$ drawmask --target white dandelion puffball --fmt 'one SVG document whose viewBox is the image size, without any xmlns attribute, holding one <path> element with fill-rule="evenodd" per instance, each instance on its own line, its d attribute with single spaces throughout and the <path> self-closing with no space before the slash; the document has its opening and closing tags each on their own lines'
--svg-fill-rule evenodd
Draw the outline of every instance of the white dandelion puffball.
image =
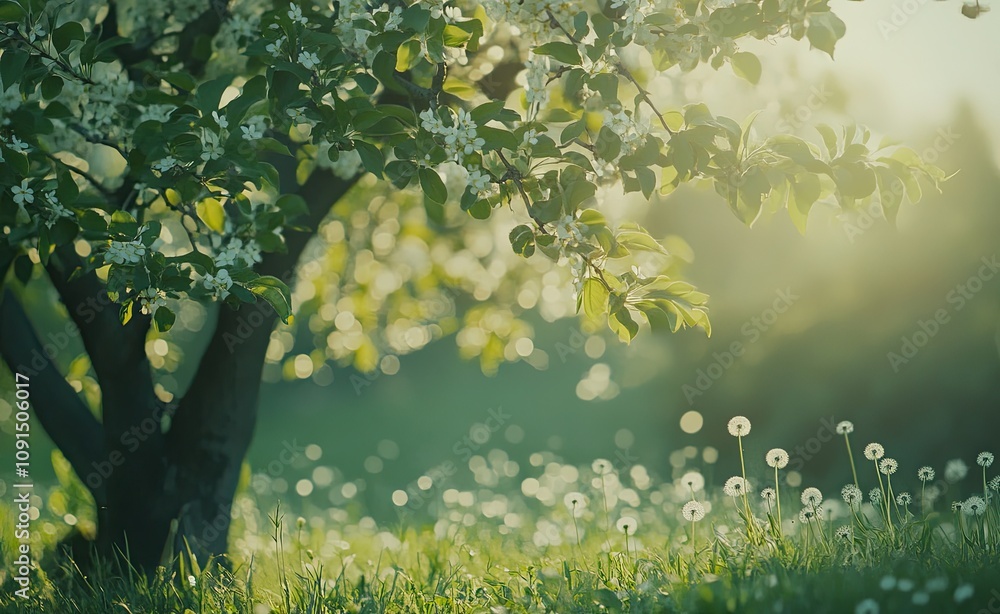
<svg viewBox="0 0 1000 614">
<path fill-rule="evenodd" d="M 847 525 L 839 527 L 836 531 L 836 536 L 841 539 L 846 541 L 850 541 L 853 537 L 853 530 L 851 526 L 845 526 Z"/>
<path fill-rule="evenodd" d="M 611 462 L 606 459 L 598 458 L 600 459 L 595 459 L 592 463 L 592 469 L 595 474 L 600 475 L 606 475 L 612 472 L 612 467 Z"/>
<path fill-rule="evenodd" d="M 750 420 L 743 416 L 737 416 L 728 421 L 728 430 L 729 434 L 735 437 L 744 436 L 750 432 L 751 428 Z"/>
<path fill-rule="evenodd" d="M 885 451 L 882 445 L 877 443 L 869 443 L 864 449 L 864 455 L 868 460 L 873 461 L 880 459 L 884 456 Z"/>
<path fill-rule="evenodd" d="M 924 466 L 919 469 L 917 473 L 918 477 L 921 482 L 927 482 L 933 480 L 936 474 L 935 470 L 928 466 Z"/>
<path fill-rule="evenodd" d="M 863 498 L 863 494 L 860 489 L 854 484 L 847 484 L 841 491 L 841 495 L 843 499 L 848 505 L 852 506 L 860 504 Z"/>
<path fill-rule="evenodd" d="M 637 529 L 638 522 L 634 517 L 628 516 L 622 516 L 616 523 L 616 528 L 621 532 L 628 535 L 634 535 Z"/>
<path fill-rule="evenodd" d="M 895 473 L 898 468 L 898 463 L 895 459 L 889 458 L 885 458 L 880 461 L 879 466 L 880 471 L 885 475 L 890 475 Z"/>
<path fill-rule="evenodd" d="M 778 448 L 770 450 L 766 455 L 766 461 L 769 466 L 773 468 L 781 469 L 786 467 L 789 461 L 789 455 L 784 449 Z"/>
<path fill-rule="evenodd" d="M 993 464 L 994 460 L 994 455 L 990 452 L 981 452 L 977 457 L 977 464 L 984 468 L 988 468 Z"/>
<path fill-rule="evenodd" d="M 976 496 L 970 496 L 965 502 L 962 509 L 965 514 L 971 516 L 981 516 L 985 514 L 987 507 L 985 502 L 982 497 Z"/>
<path fill-rule="evenodd" d="M 739 476 L 735 476 L 730 478 L 725 482 L 723 490 L 726 495 L 732 497 L 744 495 L 748 489 L 746 481 L 745 479 Z"/>
<path fill-rule="evenodd" d="M 962 459 L 954 459 L 947 462 L 945 467 L 944 474 L 946 480 L 953 483 L 961 480 L 965 478 L 968 472 L 968 466 Z"/>
<path fill-rule="evenodd" d="M 776 492 L 774 488 L 766 487 L 761 492 L 761 497 L 766 501 L 771 502 L 776 499 Z"/>
<path fill-rule="evenodd" d="M 568 492 L 564 497 L 564 505 L 578 518 L 587 507 L 588 501 L 586 496 L 579 492 Z"/>
<path fill-rule="evenodd" d="M 837 434 L 842 435 L 847 435 L 854 432 L 854 426 L 852 422 L 844 420 L 837 424 L 836 429 Z"/>
<path fill-rule="evenodd" d="M 878 488 L 872 488 L 869 493 L 869 499 L 872 504 L 877 506 L 881 505 L 883 496 L 882 491 Z"/>
<path fill-rule="evenodd" d="M 680 479 L 680 483 L 683 488 L 689 489 L 694 492 L 697 492 L 703 490 L 705 485 L 705 480 L 701 473 L 696 471 L 691 471 L 684 474 Z"/>
<path fill-rule="evenodd" d="M 995 476 L 988 482 L 988 486 L 991 490 L 996 491 L 1000 491 L 1000 476 Z"/>
<path fill-rule="evenodd" d="M 700 502 L 694 501 L 688 501 L 682 508 L 682 515 L 685 520 L 692 522 L 697 522 L 701 520 L 705 517 L 705 508 Z"/>
<path fill-rule="evenodd" d="M 951 508 L 953 512 L 959 512 L 963 511 L 964 502 L 958 501 L 956 501 L 951 503 Z"/>
<path fill-rule="evenodd" d="M 815 507 L 821 504 L 823 500 L 823 496 L 820 490 L 814 487 L 809 487 L 804 490 L 801 495 L 801 500 L 804 505 Z"/>
<path fill-rule="evenodd" d="M 902 505 L 904 506 L 908 505 L 912 503 L 912 496 L 907 492 L 900 492 L 896 497 L 896 501 L 898 505 Z"/>
<path fill-rule="evenodd" d="M 806 523 L 815 520 L 821 520 L 823 513 L 822 507 L 808 507 L 801 510 L 799 514 L 800 522 Z"/>
</svg>

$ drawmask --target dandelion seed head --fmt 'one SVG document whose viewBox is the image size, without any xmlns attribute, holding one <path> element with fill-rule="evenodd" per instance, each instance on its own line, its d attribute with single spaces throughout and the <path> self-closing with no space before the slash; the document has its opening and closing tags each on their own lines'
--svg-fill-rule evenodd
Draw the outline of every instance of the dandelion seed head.
<svg viewBox="0 0 1000 614">
<path fill-rule="evenodd" d="M 776 499 L 776 492 L 774 488 L 767 487 L 762 490 L 760 494 L 762 498 L 766 501 L 771 502 Z"/>
<path fill-rule="evenodd" d="M 789 459 L 789 455 L 784 449 L 778 448 L 774 448 L 767 453 L 765 458 L 768 465 L 773 468 L 782 469 L 787 466 Z"/>
<path fill-rule="evenodd" d="M 987 508 L 986 503 L 982 497 L 976 496 L 970 496 L 964 503 L 962 510 L 966 515 L 973 516 L 981 516 L 985 514 Z"/>
<path fill-rule="evenodd" d="M 809 487 L 804 490 L 801 495 L 801 500 L 804 505 L 815 507 L 821 504 L 823 500 L 823 496 L 820 490 L 814 487 Z"/>
<path fill-rule="evenodd" d="M 860 489 L 854 484 L 848 484 L 842 488 L 841 493 L 842 498 L 848 505 L 853 506 L 858 505 L 863 499 L 863 494 Z"/>
<path fill-rule="evenodd" d="M 917 475 L 921 482 L 927 482 L 933 480 L 936 474 L 935 470 L 928 466 L 923 466 L 918 470 Z"/>
<path fill-rule="evenodd" d="M 837 434 L 842 435 L 847 435 L 853 433 L 854 429 L 853 423 L 845 420 L 837 424 L 836 429 Z"/>
<path fill-rule="evenodd" d="M 725 482 L 723 490 L 726 495 L 732 497 L 744 495 L 748 489 L 746 481 L 745 479 L 739 476 L 735 476 L 730 478 Z"/>
<path fill-rule="evenodd" d="M 884 448 L 881 444 L 875 443 L 869 443 L 864 449 L 864 455 L 868 460 L 873 461 L 880 459 L 884 456 Z"/>
<path fill-rule="evenodd" d="M 835 535 L 840 539 L 846 541 L 851 541 L 853 538 L 853 527 L 846 525 L 837 528 Z"/>
<path fill-rule="evenodd" d="M 728 430 L 729 434 L 735 437 L 746 436 L 751 431 L 751 425 L 749 420 L 743 416 L 735 416 L 728 423 Z"/>
<path fill-rule="evenodd" d="M 879 464 L 879 468 L 881 472 L 885 475 L 892 475 L 897 471 L 898 467 L 898 463 L 895 459 L 889 458 L 883 458 Z"/>
<path fill-rule="evenodd" d="M 990 452 L 985 452 L 985 451 L 978 454 L 976 462 L 980 466 L 984 468 L 988 468 L 993 464 L 994 460 L 994 455 Z"/>
<path fill-rule="evenodd" d="M 988 486 L 990 490 L 996 491 L 1000 491 L 1000 476 L 995 476 L 988 482 Z"/>
<path fill-rule="evenodd" d="M 688 501 L 682 508 L 682 515 L 685 520 L 692 522 L 697 522 L 701 520 L 705 517 L 705 508 L 700 502 L 694 501 Z"/>
<path fill-rule="evenodd" d="M 882 501 L 882 492 L 879 488 L 874 488 L 869 491 L 869 499 L 873 506 L 880 506 Z"/>
<path fill-rule="evenodd" d="M 612 468 L 611 462 L 606 459 L 599 458 L 592 461 L 592 469 L 595 474 L 600 475 L 606 475 L 610 473 Z"/>
<path fill-rule="evenodd" d="M 902 492 L 896 495 L 896 500 L 897 504 L 905 506 L 912 503 L 912 497 L 909 492 Z"/>
<path fill-rule="evenodd" d="M 616 523 L 616 528 L 621 532 L 627 535 L 634 535 L 638 526 L 638 522 L 634 517 L 628 516 L 622 516 Z"/>
</svg>

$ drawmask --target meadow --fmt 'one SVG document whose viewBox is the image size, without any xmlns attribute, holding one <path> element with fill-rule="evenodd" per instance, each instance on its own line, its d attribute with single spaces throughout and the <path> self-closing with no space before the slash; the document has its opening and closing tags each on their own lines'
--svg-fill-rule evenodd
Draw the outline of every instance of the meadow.
<svg viewBox="0 0 1000 614">
<path fill-rule="evenodd" d="M 477 486 L 464 491 L 424 475 L 413 494 L 399 489 L 392 497 L 398 513 L 396 522 L 376 522 L 355 499 L 357 483 L 332 484 L 346 497 L 344 505 L 329 507 L 277 500 L 266 474 L 246 475 L 234 509 L 231 558 L 200 567 L 182 553 L 165 553 L 165 564 L 150 577 L 121 564 L 105 563 L 84 569 L 71 558 L 53 553 L 66 521 L 83 534 L 94 529 L 83 487 L 55 458 L 61 485 L 48 492 L 35 547 L 48 552 L 41 569 L 33 575 L 29 600 L 15 599 L 9 575 L 0 605 L 4 612 L 143 613 L 493 612 L 995 612 L 1000 610 L 1000 572 L 995 563 L 1000 544 L 999 476 L 990 473 L 994 458 L 990 451 L 953 459 L 943 467 L 901 467 L 878 442 L 860 446 L 852 423 L 840 421 L 836 431 L 843 440 L 843 490 L 825 493 L 809 485 L 809 479 L 788 467 L 789 453 L 776 447 L 761 458 L 744 457 L 744 439 L 755 435 L 747 418 L 735 417 L 727 426 L 732 441 L 729 449 L 685 447 L 671 453 L 672 479 L 654 477 L 642 466 L 599 458 L 584 468 L 563 463 L 552 453 L 535 453 L 523 468 L 498 448 L 470 459 L 468 469 Z M 740 475 L 724 478 L 713 471 L 720 455 L 740 455 Z"/>
</svg>

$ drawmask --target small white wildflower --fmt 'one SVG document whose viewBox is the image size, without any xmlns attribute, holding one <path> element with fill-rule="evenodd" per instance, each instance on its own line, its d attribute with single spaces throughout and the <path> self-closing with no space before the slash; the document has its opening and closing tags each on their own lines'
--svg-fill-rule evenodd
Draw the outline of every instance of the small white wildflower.
<svg viewBox="0 0 1000 614">
<path fill-rule="evenodd" d="M 854 426 L 852 422 L 844 420 L 837 424 L 836 429 L 837 434 L 842 435 L 847 435 L 854 432 Z"/>
<path fill-rule="evenodd" d="M 139 293 L 139 297 L 141 312 L 146 315 L 154 315 L 159 308 L 166 305 L 166 300 L 164 294 L 160 291 L 151 288 L 147 288 Z"/>
<path fill-rule="evenodd" d="M 241 125 L 242 138 L 247 141 L 254 142 L 264 137 L 263 132 L 260 127 L 254 124 Z"/>
<path fill-rule="evenodd" d="M 293 3 L 289 3 L 289 9 L 286 14 L 293 23 L 298 23 L 305 26 L 308 22 L 308 19 L 304 16 L 301 8 L 297 5 Z"/>
<path fill-rule="evenodd" d="M 469 170 L 468 182 L 469 180 L 469 187 L 474 194 L 478 195 L 488 193 L 492 190 L 492 179 L 489 173 L 485 173 L 478 167 L 474 167 Z"/>
<path fill-rule="evenodd" d="M 725 482 L 723 490 L 727 496 L 734 497 L 744 495 L 749 488 L 745 479 L 739 476 L 735 476 L 730 478 Z"/>
<path fill-rule="evenodd" d="M 187 579 L 188 583 L 191 587 L 196 587 L 197 583 L 196 577 L 193 575 L 189 575 Z"/>
<path fill-rule="evenodd" d="M 750 432 L 751 428 L 750 420 L 743 416 L 736 416 L 729 421 L 727 426 L 729 434 L 735 437 L 745 436 Z"/>
<path fill-rule="evenodd" d="M 784 449 L 776 448 L 770 450 L 766 455 L 766 461 L 768 465 L 773 468 L 782 469 L 786 467 L 789 461 L 789 455 Z"/>
<path fill-rule="evenodd" d="M 281 52 L 282 47 L 283 47 L 287 40 L 284 36 L 281 36 L 266 46 L 266 50 L 273 56 L 278 56 Z"/>
<path fill-rule="evenodd" d="M 23 179 L 20 186 L 13 186 L 11 190 L 14 202 L 20 206 L 26 204 L 34 203 L 34 191 L 29 185 L 28 179 Z"/>
<path fill-rule="evenodd" d="M 21 153 L 27 152 L 30 148 L 30 146 L 24 142 L 19 139 L 16 135 L 11 135 L 11 141 L 9 147 L 16 152 Z"/>
<path fill-rule="evenodd" d="M 177 159 L 172 156 L 166 156 L 166 157 L 158 161 L 152 165 L 153 169 L 161 173 L 165 173 L 178 166 L 179 162 Z"/>
<path fill-rule="evenodd" d="M 877 443 L 869 443 L 864 449 L 864 455 L 868 460 L 873 461 L 880 459 L 884 456 L 884 449 L 882 445 Z"/>
<path fill-rule="evenodd" d="M 104 255 L 104 261 L 108 264 L 138 264 L 146 253 L 146 249 L 144 245 L 137 241 L 124 242 L 114 241 L 110 241 L 109 245 Z"/>
<path fill-rule="evenodd" d="M 682 508 L 682 515 L 684 519 L 690 522 L 697 522 L 701 520 L 705 517 L 705 508 L 700 502 L 694 501 L 688 501 Z"/>
<path fill-rule="evenodd" d="M 308 70 L 311 70 L 318 66 L 320 62 L 318 55 L 312 52 L 301 52 L 298 57 L 298 63 Z"/>
<path fill-rule="evenodd" d="M 220 115 L 217 110 L 211 113 L 213 119 L 219 127 L 220 129 L 225 130 L 228 128 L 228 119 L 224 115 Z"/>
</svg>

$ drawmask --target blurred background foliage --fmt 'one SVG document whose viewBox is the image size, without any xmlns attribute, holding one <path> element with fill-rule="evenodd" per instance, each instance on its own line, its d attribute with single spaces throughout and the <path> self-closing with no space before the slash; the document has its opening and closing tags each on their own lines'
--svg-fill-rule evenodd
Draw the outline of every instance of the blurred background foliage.
<svg viewBox="0 0 1000 614">
<path fill-rule="evenodd" d="M 951 3 L 928 3 L 889 34 L 881 24 L 893 18 L 893 5 L 837 3 L 849 29 L 832 64 L 825 55 L 760 44 L 765 71 L 758 87 L 709 69 L 660 83 L 659 96 L 673 107 L 704 100 L 717 113 L 739 118 L 764 108 L 755 125 L 759 136 L 789 131 L 818 143 L 815 122 L 840 125 L 854 121 L 909 144 L 953 176 L 941 195 L 927 192 L 921 204 L 903 207 L 896 229 L 860 214 L 843 215 L 832 206 L 815 207 L 804 238 L 783 214 L 746 228 L 710 190 L 685 187 L 648 206 L 606 193 L 605 210 L 639 220 L 656 236 L 680 236 L 694 255 L 684 274 L 711 296 L 712 338 L 695 331 L 641 336 L 627 347 L 607 331 L 570 317 L 574 306 L 568 274 L 533 258 L 534 275 L 508 262 L 515 258 L 498 223 L 454 221 L 438 241 L 422 243 L 423 206 L 377 188 L 362 186 L 325 226 L 295 293 L 297 325 L 275 332 L 265 374 L 260 421 L 248 463 L 259 476 L 247 484 L 260 494 L 322 506 L 356 501 L 378 518 L 394 518 L 393 492 L 435 482 L 427 491 L 440 499 L 440 488 L 489 487 L 490 471 L 511 472 L 556 456 L 573 465 L 605 457 L 623 469 L 638 463 L 666 479 L 694 455 L 720 479 L 738 470 L 738 457 L 723 424 L 736 413 L 748 416 L 754 427 L 746 442 L 751 460 L 777 445 L 788 449 L 808 483 L 834 488 L 848 481 L 842 440 L 826 442 L 833 420 L 852 419 L 856 425 L 854 444 L 880 441 L 909 474 L 921 463 L 940 467 L 948 459 L 995 448 L 1000 384 L 1000 275 L 989 281 L 959 309 L 947 297 L 1000 251 L 1000 179 L 996 154 L 1000 139 L 1000 84 L 986 77 L 1000 56 L 988 19 L 958 23 Z M 148 344 L 164 399 L 183 389 L 204 340 L 204 307 L 189 305 L 179 313 L 180 327 Z M 26 300 L 40 330 L 60 331 L 64 324 L 44 283 L 33 283 Z M 940 308 L 951 318 L 909 361 L 894 368 L 889 359 Z M 94 395 L 86 361 L 73 343 L 58 358 L 79 390 Z M 55 480 L 43 431 L 33 430 L 36 480 Z M 0 399 L 0 440 L 8 451 L 11 406 Z M 767 311 L 785 290 L 798 297 L 772 321 Z M 722 374 L 692 398 L 689 388 L 710 371 Z M 505 307 L 483 311 L 473 301 L 488 296 Z M 736 341 L 746 350 L 730 364 L 723 355 Z M 278 460 L 289 447 L 301 451 L 290 464 Z M 670 239 L 674 253 L 686 258 L 684 242 Z M 753 460 L 747 473 L 763 476 L 763 464 Z M 504 340 L 492 340 L 492 329 L 506 331 Z M 376 329 L 377 338 L 357 333 Z"/>
</svg>

